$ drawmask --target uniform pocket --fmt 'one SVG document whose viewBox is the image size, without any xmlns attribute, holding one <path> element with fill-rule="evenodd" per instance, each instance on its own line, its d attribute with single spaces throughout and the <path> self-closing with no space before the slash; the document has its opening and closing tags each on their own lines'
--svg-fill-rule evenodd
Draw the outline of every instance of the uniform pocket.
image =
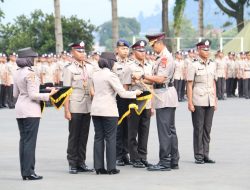
<svg viewBox="0 0 250 190">
<path fill-rule="evenodd" d="M 81 102 L 83 100 L 84 96 L 84 94 L 73 94 L 70 96 L 70 100 L 73 101 Z"/>
</svg>

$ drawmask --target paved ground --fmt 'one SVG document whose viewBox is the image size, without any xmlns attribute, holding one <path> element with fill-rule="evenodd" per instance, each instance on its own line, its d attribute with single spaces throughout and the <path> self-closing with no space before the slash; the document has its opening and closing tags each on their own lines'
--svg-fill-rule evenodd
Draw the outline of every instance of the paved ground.
<svg viewBox="0 0 250 190">
<path fill-rule="evenodd" d="M 250 101 L 237 98 L 219 102 L 219 109 L 215 114 L 212 132 L 211 152 L 210 156 L 218 162 L 214 165 L 197 165 L 193 163 L 192 134 L 191 116 L 187 109 L 187 103 L 181 103 L 176 113 L 176 126 L 179 139 L 180 158 L 180 170 L 167 172 L 149 172 L 144 169 L 135 169 L 130 166 L 120 167 L 121 171 L 120 175 L 104 176 L 98 176 L 93 173 L 73 175 L 68 174 L 67 169 L 66 153 L 67 139 L 67 122 L 64 120 L 62 111 L 57 111 L 52 108 L 46 108 L 45 112 L 41 121 L 38 137 L 36 155 L 37 159 L 36 166 L 37 173 L 44 176 L 44 179 L 39 181 L 22 181 L 20 176 L 18 154 L 18 145 L 19 137 L 14 110 L 5 109 L 0 111 L 0 190 L 25 190 L 34 189 L 38 190 L 71 189 L 85 189 L 134 190 L 164 190 L 168 189 L 173 190 L 219 190 L 223 189 L 228 190 L 250 190 Z M 155 117 L 152 117 L 149 141 L 149 148 L 148 160 L 153 163 L 158 162 L 158 139 L 155 121 Z M 91 124 L 87 155 L 87 163 L 91 168 L 93 165 L 93 127 Z"/>
</svg>

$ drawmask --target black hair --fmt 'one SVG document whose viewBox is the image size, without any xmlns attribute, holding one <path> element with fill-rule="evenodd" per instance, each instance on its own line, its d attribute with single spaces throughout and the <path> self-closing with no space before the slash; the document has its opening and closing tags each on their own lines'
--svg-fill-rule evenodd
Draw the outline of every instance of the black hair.
<svg viewBox="0 0 250 190">
<path fill-rule="evenodd" d="M 114 64 L 114 62 L 108 60 L 103 58 L 100 58 L 98 62 L 98 64 L 101 69 L 105 68 L 109 68 L 111 71 Z"/>
</svg>

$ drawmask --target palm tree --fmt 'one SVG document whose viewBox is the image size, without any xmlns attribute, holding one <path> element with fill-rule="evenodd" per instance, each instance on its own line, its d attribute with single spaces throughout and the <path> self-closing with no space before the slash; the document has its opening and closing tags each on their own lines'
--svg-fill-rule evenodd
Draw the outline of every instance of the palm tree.
<svg viewBox="0 0 250 190">
<path fill-rule="evenodd" d="M 112 14 L 112 40 L 113 48 L 115 48 L 115 44 L 119 37 L 118 28 L 118 23 L 119 25 L 118 20 L 117 5 L 117 0 L 111 0 Z"/>
<path fill-rule="evenodd" d="M 169 37 L 170 35 L 169 25 L 168 12 L 169 8 L 168 5 L 169 1 L 167 0 L 162 0 L 162 31 L 165 32 L 166 36 Z M 172 50 L 171 46 L 171 42 L 169 41 L 168 40 L 167 46 L 170 51 Z"/>
<path fill-rule="evenodd" d="M 199 19 L 198 17 L 199 21 L 199 37 L 203 37 L 204 35 L 204 31 L 203 16 L 203 10 L 204 6 L 202 5 L 204 5 L 203 0 L 199 0 Z"/>
<path fill-rule="evenodd" d="M 61 23 L 60 6 L 60 0 L 54 0 L 54 4 L 55 20 L 55 31 L 56 47 L 56 53 L 58 54 L 62 52 L 63 50 L 63 40 L 62 27 Z"/>
</svg>

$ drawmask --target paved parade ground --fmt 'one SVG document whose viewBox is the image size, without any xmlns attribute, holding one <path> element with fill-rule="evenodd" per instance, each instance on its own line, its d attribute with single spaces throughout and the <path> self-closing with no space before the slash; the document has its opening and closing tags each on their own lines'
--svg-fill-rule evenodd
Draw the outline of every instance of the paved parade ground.
<svg viewBox="0 0 250 190">
<path fill-rule="evenodd" d="M 68 131 L 67 122 L 64 118 L 63 110 L 57 111 L 53 108 L 46 108 L 41 121 L 38 136 L 36 154 L 36 170 L 37 174 L 42 175 L 45 179 L 37 181 L 23 181 L 20 174 L 18 152 L 19 134 L 14 110 L 4 109 L 0 109 L 0 190 L 68 190 L 73 189 L 90 190 L 94 189 L 107 190 L 203 190 L 250 190 L 250 100 L 235 98 L 224 101 L 220 101 L 218 110 L 215 113 L 211 136 L 210 157 L 216 160 L 216 164 L 210 164 L 198 165 L 194 164 L 192 142 L 192 128 L 191 115 L 187 108 L 187 102 L 181 103 L 176 112 L 176 127 L 179 140 L 180 160 L 180 170 L 161 172 L 149 172 L 145 169 L 133 168 L 131 166 L 119 167 L 121 173 L 117 175 L 97 175 L 94 173 L 81 173 L 74 175 L 68 173 L 68 164 L 66 158 L 66 152 Z M 152 117 L 150 129 L 148 148 L 148 161 L 151 163 L 158 163 L 158 158 L 159 147 L 155 117 Z M 89 167 L 93 167 L 93 126 L 91 123 L 91 129 L 88 143 L 87 158 L 86 162 Z"/>
</svg>

